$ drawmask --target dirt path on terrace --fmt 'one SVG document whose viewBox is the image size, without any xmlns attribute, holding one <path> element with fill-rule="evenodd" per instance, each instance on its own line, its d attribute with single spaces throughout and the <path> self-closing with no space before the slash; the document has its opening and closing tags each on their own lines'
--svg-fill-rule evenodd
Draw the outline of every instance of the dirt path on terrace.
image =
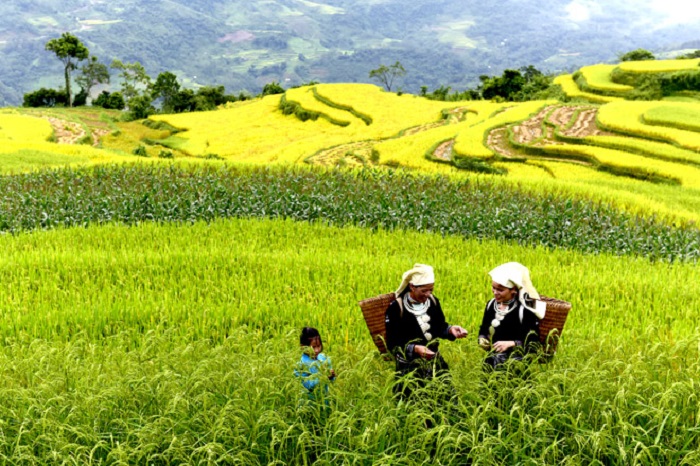
<svg viewBox="0 0 700 466">
<path fill-rule="evenodd" d="M 341 145 L 320 151 L 316 154 L 305 160 L 310 163 L 327 166 L 332 166 L 337 165 L 343 161 L 342 163 L 354 165 L 362 165 L 368 163 L 371 157 L 373 142 L 361 141 L 363 142 L 354 142 Z"/>
<path fill-rule="evenodd" d="M 324 165 L 329 166 L 341 163 L 356 165 L 360 165 L 372 163 L 371 159 L 372 153 L 372 148 L 375 143 L 381 141 L 364 141 L 360 142 L 353 142 L 322 150 L 305 160 L 309 163 Z M 428 123 L 403 130 L 397 138 L 405 137 L 423 132 L 438 127 L 458 123 L 466 119 L 469 112 L 468 107 L 458 107 L 449 110 L 447 118 L 437 121 Z M 452 148 L 454 144 L 454 140 L 450 140 L 439 145 L 435 150 L 433 155 L 442 160 L 450 161 L 452 158 Z"/>
<path fill-rule="evenodd" d="M 86 136 L 86 132 L 83 126 L 78 123 L 54 117 L 49 116 L 44 118 L 46 118 L 53 128 L 57 143 L 62 144 L 75 144 Z M 110 129 L 96 127 L 91 129 L 92 145 L 98 147 L 101 137 L 110 133 Z"/>
<path fill-rule="evenodd" d="M 441 160 L 450 161 L 452 160 L 453 153 L 453 149 L 455 142 L 454 138 L 449 140 L 445 141 L 438 145 L 434 151 L 433 156 Z"/>
<path fill-rule="evenodd" d="M 614 134 L 599 129 L 596 124 L 597 107 L 567 106 L 550 106 L 544 108 L 535 116 L 519 124 L 510 127 L 513 134 L 514 142 L 535 147 L 540 146 L 564 144 L 555 138 L 554 131 L 558 130 L 560 134 L 570 137 L 583 138 L 590 136 L 607 135 Z M 507 127 L 493 129 L 487 136 L 487 144 L 489 148 L 498 154 L 507 158 L 520 157 L 524 155 L 509 143 Z M 546 118 L 551 125 L 542 126 Z"/>
</svg>

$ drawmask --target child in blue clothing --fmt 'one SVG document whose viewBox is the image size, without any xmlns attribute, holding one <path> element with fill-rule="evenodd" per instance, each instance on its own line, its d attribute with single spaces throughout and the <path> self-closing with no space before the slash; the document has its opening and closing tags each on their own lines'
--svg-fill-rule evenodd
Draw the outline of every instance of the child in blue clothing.
<svg viewBox="0 0 700 466">
<path fill-rule="evenodd" d="M 300 378 L 303 386 L 307 391 L 310 399 L 314 399 L 314 392 L 318 385 L 322 384 L 326 393 L 328 389 L 328 385 L 325 380 L 334 381 L 336 377 L 329 358 L 323 354 L 323 345 L 321 337 L 317 329 L 310 327 L 304 327 L 301 332 L 300 341 L 303 351 L 301 358 L 294 372 L 295 376 Z"/>
</svg>

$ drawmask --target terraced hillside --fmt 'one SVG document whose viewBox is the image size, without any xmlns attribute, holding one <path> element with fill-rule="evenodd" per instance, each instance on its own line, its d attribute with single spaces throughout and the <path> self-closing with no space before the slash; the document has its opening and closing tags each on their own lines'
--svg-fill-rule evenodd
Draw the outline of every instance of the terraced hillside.
<svg viewBox="0 0 700 466">
<path fill-rule="evenodd" d="M 683 99 L 700 100 L 700 59 L 677 59 L 673 60 L 651 60 L 622 62 L 616 65 L 599 64 L 583 67 L 572 74 L 562 75 L 555 78 L 555 83 L 560 85 L 567 96 L 571 99 L 581 99 L 596 103 L 605 103 L 623 99 L 669 99 L 678 100 Z M 648 95 L 641 95 L 643 90 Z"/>
<path fill-rule="evenodd" d="M 445 102 L 428 101 L 415 96 L 390 94 L 372 85 L 341 85 L 333 84 L 291 89 L 282 96 L 269 96 L 258 102 L 238 104 L 211 114 L 163 115 L 151 119 L 183 130 L 157 142 L 162 145 L 191 156 L 202 157 L 213 154 L 226 160 L 253 163 L 306 163 L 330 166 L 383 166 L 462 176 L 471 173 L 496 175 L 530 189 L 560 191 L 614 203 L 624 209 L 684 221 L 700 221 L 700 173 L 697 166 L 700 134 L 691 122 L 700 103 L 691 101 L 626 101 L 618 97 L 601 97 L 609 103 L 538 101 L 519 103 L 499 103 L 483 101 Z"/>
<path fill-rule="evenodd" d="M 288 89 L 285 94 L 232 104 L 217 111 L 155 116 L 142 122 L 120 123 L 118 114 L 91 110 L 51 110 L 5 109 L 0 137 L 7 141 L 0 154 L 3 171 L 16 171 L 46 166 L 79 165 L 121 161 L 187 161 L 199 163 L 304 164 L 328 166 L 370 166 L 440 173 L 459 178 L 489 175 L 527 190 L 556 192 L 611 203 L 624 210 L 684 222 L 700 222 L 700 117 L 700 102 L 690 90 L 681 90 L 663 100 L 626 100 L 639 90 L 640 75 L 664 76 L 672 81 L 698 73 L 698 59 L 586 66 L 573 75 L 556 78 L 569 96 L 569 103 L 552 100 L 517 103 L 481 101 L 438 102 L 407 94 L 397 95 L 368 84 L 324 84 Z M 22 137 L 24 127 L 31 129 Z"/>
</svg>

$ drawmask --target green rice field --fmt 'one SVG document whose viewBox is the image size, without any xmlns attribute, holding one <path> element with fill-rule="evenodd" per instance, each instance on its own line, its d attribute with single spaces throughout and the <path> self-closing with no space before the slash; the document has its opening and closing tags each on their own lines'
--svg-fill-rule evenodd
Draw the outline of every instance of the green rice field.
<svg viewBox="0 0 700 466">
<path fill-rule="evenodd" d="M 291 212 L 309 209 L 303 197 L 286 205 L 285 215 L 247 214 L 160 218 L 163 209 L 192 203 L 182 185 L 151 204 L 143 203 L 153 184 L 134 182 L 127 168 L 116 167 L 95 171 L 98 185 L 91 184 L 89 172 L 68 170 L 7 178 L 2 209 L 7 212 L 10 191 L 21 197 L 28 219 L 36 202 L 54 220 L 62 209 L 41 199 L 59 199 L 77 214 L 91 209 L 114 213 L 110 200 L 129 209 L 141 201 L 140 217 L 74 218 L 75 222 L 24 223 L 0 237 L 0 308 L 2 312 L 0 363 L 0 456 L 5 464 L 684 464 L 698 463 L 698 331 L 695 322 L 700 296 L 692 290 L 698 275 L 695 260 L 652 259 L 650 253 L 617 250 L 586 252 L 586 233 L 578 229 L 580 245 L 560 248 L 480 235 L 377 224 L 373 226 L 318 217 L 297 218 Z M 402 273 L 416 262 L 432 264 L 436 271 L 436 292 L 450 321 L 470 331 L 468 339 L 444 344 L 441 350 L 449 363 L 456 396 L 454 403 L 441 403 L 438 396 L 427 395 L 418 402 L 393 400 L 393 366 L 376 352 L 356 301 L 396 289 Z M 548 364 L 534 364 L 528 377 L 483 374 L 476 336 L 484 306 L 490 295 L 489 269 L 511 259 L 527 264 L 539 292 L 573 303 L 556 357 Z M 299 356 L 298 333 L 306 324 L 318 327 L 338 375 L 325 403 L 308 403 L 292 373 Z M 198 172 L 201 213 L 225 200 L 205 195 L 231 190 L 204 171 L 133 169 L 160 180 L 160 187 Z M 302 181 L 316 170 L 271 172 L 282 181 L 288 175 L 321 198 L 320 184 Z M 420 216 L 426 213 L 389 197 L 365 202 L 363 211 L 380 204 Z M 261 171 L 247 172 L 249 193 L 270 184 Z M 291 197 L 281 184 L 266 192 L 273 205 Z M 360 184 L 363 177 L 326 173 L 327 183 L 337 192 L 344 175 Z M 142 187 L 141 195 L 123 191 L 130 183 Z M 404 183 L 427 183 L 433 178 L 408 178 Z M 42 183 L 47 197 L 40 196 L 31 183 Z M 48 180 L 53 179 L 64 191 L 60 195 Z M 487 183 L 471 194 L 490 192 Z M 383 177 L 366 178 L 381 187 Z"/>
</svg>

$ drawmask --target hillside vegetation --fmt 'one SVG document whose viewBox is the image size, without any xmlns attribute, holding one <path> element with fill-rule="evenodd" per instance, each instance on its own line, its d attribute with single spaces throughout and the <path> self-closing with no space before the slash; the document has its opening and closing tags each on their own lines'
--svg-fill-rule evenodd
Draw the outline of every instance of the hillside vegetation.
<svg viewBox="0 0 700 466">
<path fill-rule="evenodd" d="M 586 63 L 609 62 L 632 43 L 661 53 L 683 48 L 684 43 L 698 40 L 698 28 L 691 15 L 674 15 L 676 8 L 619 1 L 607 1 L 605 7 L 567 0 L 508 0 L 497 3 L 472 3 L 454 0 L 381 0 L 335 0 L 331 2 L 272 0 L 260 3 L 243 0 L 174 0 L 163 2 L 56 0 L 26 0 L 0 3 L 0 105 L 20 105 L 23 94 L 44 87 L 55 87 L 62 82 L 63 68 L 44 48 L 46 41 L 68 31 L 83 41 L 92 53 L 108 64 L 115 58 L 128 62 L 138 60 L 152 77 L 167 69 L 176 74 L 182 86 L 194 90 L 207 85 L 224 85 L 229 92 L 257 94 L 264 85 L 272 81 L 293 85 L 311 81 L 332 82 L 366 82 L 368 72 L 381 64 L 400 60 L 409 72 L 400 84 L 406 92 L 418 93 L 421 86 L 462 88 L 475 85 L 482 74 L 499 74 L 504 68 L 531 65 L 554 74 Z"/>
<path fill-rule="evenodd" d="M 661 70 L 669 71 L 694 70 L 700 60 L 667 60 L 662 63 L 642 62 L 623 63 L 618 67 L 600 65 L 582 68 L 578 74 L 588 84 L 581 90 L 574 81 L 565 86 L 566 75 L 557 78 L 568 101 L 493 102 L 487 101 L 439 102 L 412 95 L 390 93 L 370 84 L 321 84 L 290 89 L 281 95 L 228 104 L 216 111 L 153 116 L 148 120 L 128 123 L 118 122 L 118 112 L 93 109 L 7 109 L 3 114 L 3 170 L 15 171 L 29 168 L 132 160 L 162 162 L 171 159 L 201 164 L 219 160 L 260 165 L 300 163 L 328 166 L 370 166 L 405 169 L 464 178 L 479 174 L 493 175 L 526 190 L 560 193 L 610 203 L 625 211 L 683 222 L 700 221 L 700 132 L 697 124 L 700 102 L 690 90 L 658 100 L 636 101 L 622 99 L 625 94 L 637 91 L 633 85 L 614 83 L 620 69 L 658 76 Z"/>
<path fill-rule="evenodd" d="M 681 88 L 696 70 L 674 71 L 692 61 L 646 72 L 596 64 L 559 79 L 562 98 L 524 102 L 438 101 L 363 84 L 317 84 L 287 90 L 284 94 L 230 103 L 214 111 L 155 115 L 145 120 L 125 122 L 118 111 L 93 108 L 3 108 L 0 120 L 0 462 L 10 464 L 310 464 L 463 465 L 698 464 L 699 294 L 693 291 L 700 254 L 700 104 L 695 91 Z M 419 402 L 394 400 L 393 366 L 376 351 L 356 301 L 396 289 L 402 272 L 417 262 L 436 266 L 436 291 L 450 323 L 465 326 L 470 338 L 439 347 L 450 366 L 455 396 L 447 404 L 430 381 Z M 528 265 L 538 292 L 573 304 L 554 358 L 515 372 L 482 372 L 483 352 L 475 342 L 483 306 L 491 296 L 488 270 L 508 260 Z M 292 371 L 299 356 L 299 329 L 317 326 L 339 377 L 317 403 L 310 402 Z"/>
</svg>

